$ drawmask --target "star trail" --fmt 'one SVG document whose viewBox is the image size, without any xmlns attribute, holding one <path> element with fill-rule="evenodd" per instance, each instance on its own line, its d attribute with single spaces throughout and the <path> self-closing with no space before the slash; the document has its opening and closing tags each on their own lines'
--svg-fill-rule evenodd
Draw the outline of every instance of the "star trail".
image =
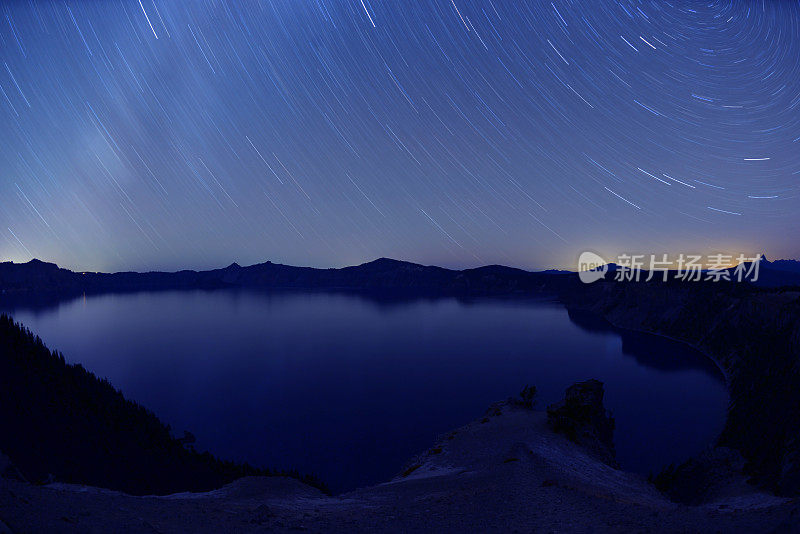
<svg viewBox="0 0 800 534">
<path fill-rule="evenodd" d="M 573 267 L 579 252 L 588 249 L 612 257 L 622 252 L 764 252 L 771 257 L 800 257 L 798 196 L 800 176 L 800 2 L 786 0 L 681 2 L 620 0 L 571 1 L 427 0 L 412 2 L 366 0 L 14 1 L 0 5 L 0 260 L 26 261 L 33 256 L 73 268 L 102 270 L 204 268 L 268 260 L 314 266 L 341 266 L 385 256 L 455 267 L 500 263 L 528 268 Z"/>
</svg>

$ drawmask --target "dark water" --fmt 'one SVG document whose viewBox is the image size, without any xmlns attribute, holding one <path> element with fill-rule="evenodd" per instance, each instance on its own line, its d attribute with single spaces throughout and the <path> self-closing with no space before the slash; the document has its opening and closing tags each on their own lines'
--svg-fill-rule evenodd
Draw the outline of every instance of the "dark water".
<svg viewBox="0 0 800 534">
<path fill-rule="evenodd" d="M 385 480 L 400 471 L 405 461 L 432 445 L 436 436 L 481 416 L 490 403 L 518 393 L 527 382 L 540 390 L 540 407 L 562 398 L 566 386 L 593 377 L 606 383 L 606 404 L 615 414 L 618 458 L 624 468 L 646 473 L 691 456 L 713 441 L 723 425 L 727 398 L 722 377 L 710 361 L 684 345 L 653 336 L 616 331 L 589 317 L 572 317 L 559 305 L 540 301 L 429 299 L 406 300 L 326 293 L 274 293 L 231 291 L 197 291 L 104 295 L 78 299 L 36 311 L 17 306 L 12 314 L 70 361 L 80 363 L 156 413 L 180 435 L 185 428 L 197 435 L 197 447 L 230 459 L 317 474 L 336 491 Z"/>
</svg>

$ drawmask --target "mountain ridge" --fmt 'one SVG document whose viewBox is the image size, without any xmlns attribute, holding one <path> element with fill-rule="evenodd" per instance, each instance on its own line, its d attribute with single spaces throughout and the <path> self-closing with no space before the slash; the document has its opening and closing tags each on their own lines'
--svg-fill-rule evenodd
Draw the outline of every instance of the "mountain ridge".
<svg viewBox="0 0 800 534">
<path fill-rule="evenodd" d="M 558 270 L 532 271 L 496 264 L 458 270 L 382 257 L 361 264 L 337 268 L 321 268 L 289 265 L 267 261 L 247 266 L 234 262 L 225 267 L 206 270 L 154 271 L 144 272 L 126 271 L 109 273 L 97 272 L 77 272 L 37 259 L 22 263 L 0 262 L 0 289 L 3 293 L 14 292 L 65 292 L 69 293 L 174 289 L 211 289 L 224 287 L 422 291 L 427 292 L 509 294 L 532 291 L 557 292 L 576 284 L 577 272 Z M 760 287 L 800 286 L 800 260 L 775 260 L 771 262 L 762 256 L 759 267 L 759 279 L 753 284 Z M 608 264 L 607 277 L 617 269 L 616 264 Z M 730 268 L 731 279 L 736 277 Z"/>
<path fill-rule="evenodd" d="M 542 286 L 542 277 L 562 276 L 566 273 L 539 273 L 498 265 L 489 265 L 471 269 L 457 270 L 387 258 L 379 258 L 369 262 L 340 268 L 320 268 L 286 265 L 268 261 L 244 267 L 235 262 L 226 267 L 201 271 L 196 270 L 136 272 L 129 271 L 112 273 L 92 272 L 75 272 L 37 259 L 24 263 L 0 262 L 0 290 L 7 292 L 42 291 L 96 292 L 101 291 L 161 289 L 196 289 L 230 287 L 363 289 L 506 293 L 533 289 Z"/>
</svg>

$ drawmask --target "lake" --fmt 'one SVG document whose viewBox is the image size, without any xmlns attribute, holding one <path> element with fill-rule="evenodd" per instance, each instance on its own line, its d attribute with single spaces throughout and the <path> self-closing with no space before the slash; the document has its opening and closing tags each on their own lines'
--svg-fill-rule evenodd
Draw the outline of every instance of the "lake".
<svg viewBox="0 0 800 534">
<path fill-rule="evenodd" d="M 428 298 L 400 299 L 387 296 L 316 292 L 273 292 L 221 290 L 95 295 L 36 309 L 16 304 L 9 312 L 72 363 L 78 363 L 119 388 L 129 398 L 154 411 L 180 437 L 185 428 L 197 437 L 196 447 L 224 458 L 272 468 L 293 468 L 317 475 L 337 492 L 390 479 L 414 455 L 432 446 L 437 436 L 481 416 L 491 403 L 518 394 L 527 383 L 538 386 L 540 409 L 562 398 L 567 385 L 594 377 L 605 383 L 606 405 L 616 417 L 615 443 L 621 467 L 646 474 L 694 455 L 711 443 L 722 429 L 728 399 L 722 375 L 712 362 L 690 347 L 661 337 L 617 330 L 592 317 L 572 316 L 559 304 L 543 300 Z"/>
</svg>

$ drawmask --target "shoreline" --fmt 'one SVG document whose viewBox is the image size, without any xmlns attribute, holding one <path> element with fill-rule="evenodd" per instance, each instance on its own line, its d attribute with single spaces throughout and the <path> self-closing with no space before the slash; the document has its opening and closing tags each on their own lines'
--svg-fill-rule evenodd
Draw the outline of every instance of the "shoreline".
<svg viewBox="0 0 800 534">
<path fill-rule="evenodd" d="M 615 329 L 637 333 L 650 335 L 666 339 L 686 346 L 701 354 L 708 360 L 718 369 L 725 380 L 725 384 L 726 390 L 730 397 L 730 377 L 729 373 L 722 365 L 719 359 L 705 349 L 690 341 L 641 327 L 621 326 L 613 322 L 605 316 L 595 311 L 577 307 L 571 307 L 565 303 L 562 303 L 567 310 L 572 309 L 584 312 L 588 311 L 607 322 L 611 326 Z"/>
<path fill-rule="evenodd" d="M 136 496 L 87 486 L 58 484 L 36 486 L 0 477 L 0 520 L 12 529 L 73 532 L 98 531 L 133 532 L 172 531 L 213 532 L 232 530 L 247 532 L 308 530 L 316 532 L 415 531 L 422 529 L 462 532 L 477 528 L 498 530 L 606 532 L 651 531 L 655 532 L 768 531 L 788 524 L 799 526 L 800 503 L 756 492 L 731 496 L 707 505 L 689 507 L 671 502 L 640 475 L 611 467 L 582 446 L 550 430 L 546 412 L 521 406 L 519 401 L 510 400 L 493 403 L 483 416 L 440 436 L 429 448 L 409 460 L 405 471 L 386 481 L 330 497 L 296 480 L 283 477 L 245 477 L 210 492 Z"/>
<path fill-rule="evenodd" d="M 520 354 L 519 358 L 523 365 L 520 369 L 538 369 L 542 372 L 525 372 L 526 375 L 540 377 L 536 380 L 546 380 L 539 385 L 545 385 L 548 402 L 557 399 L 559 384 L 567 385 L 566 379 L 577 380 L 594 376 L 606 376 L 606 381 L 615 382 L 614 375 L 618 361 L 622 369 L 636 369 L 636 365 L 643 365 L 647 367 L 648 376 L 656 381 L 665 380 L 674 385 L 669 389 L 664 389 L 664 393 L 657 402 L 659 409 L 673 403 L 667 392 L 680 387 L 684 382 L 676 379 L 669 371 L 672 366 L 668 357 L 674 351 L 686 351 L 685 360 L 681 360 L 682 364 L 677 364 L 679 369 L 697 369 L 705 375 L 711 375 L 715 394 L 713 400 L 714 411 L 708 416 L 699 420 L 708 423 L 713 429 L 700 433 L 693 433 L 687 437 L 692 443 L 676 452 L 671 452 L 671 447 L 662 446 L 653 438 L 647 438 L 650 434 L 649 430 L 664 433 L 658 422 L 658 418 L 652 418 L 655 422 L 651 422 L 634 414 L 623 421 L 631 421 L 617 434 L 622 448 L 620 454 L 625 467 L 646 476 L 652 473 L 657 473 L 673 462 L 682 462 L 697 454 L 704 448 L 715 443 L 718 436 L 717 430 L 724 425 L 726 416 L 725 409 L 729 397 L 715 364 L 705 366 L 702 353 L 686 348 L 685 344 L 661 351 L 656 358 L 646 359 L 648 345 L 658 346 L 663 345 L 655 338 L 650 338 L 649 334 L 637 335 L 634 339 L 626 340 L 629 330 L 619 328 L 602 318 L 598 318 L 598 325 L 602 321 L 603 336 L 615 339 L 613 351 L 614 362 L 602 366 L 603 371 L 599 371 L 600 375 L 592 373 L 594 357 L 590 356 L 595 349 L 598 338 L 594 338 L 593 330 L 572 317 L 568 317 L 569 309 L 558 298 L 537 296 L 522 299 L 503 296 L 498 298 L 480 297 L 475 306 L 485 303 L 495 307 L 511 310 L 536 307 L 549 310 L 548 315 L 559 319 L 558 324 L 564 323 L 576 336 L 585 336 L 586 342 L 577 349 L 569 348 L 564 355 L 569 362 L 573 356 L 581 365 L 568 372 L 563 381 L 556 376 L 550 378 L 551 374 L 560 374 L 556 369 L 550 372 L 540 366 L 549 364 L 536 362 L 540 360 L 547 362 L 546 353 L 536 346 L 537 340 L 549 339 L 553 349 L 557 350 L 568 337 L 554 336 L 542 331 L 530 340 L 526 337 L 514 345 Z M 381 459 L 382 454 L 379 448 L 374 448 L 375 452 L 369 452 L 369 458 L 375 457 L 375 462 L 382 462 L 383 468 L 369 471 L 372 476 L 358 476 L 356 483 L 349 483 L 351 478 L 343 478 L 347 483 L 337 485 L 339 471 L 319 466 L 320 462 L 312 463 L 293 462 L 290 458 L 276 465 L 308 469 L 318 475 L 330 473 L 325 479 L 337 493 L 364 486 L 380 480 L 389 472 L 403 461 L 428 439 L 450 429 L 455 424 L 460 424 L 469 419 L 471 410 L 461 409 L 455 411 L 459 417 L 442 416 L 423 428 L 423 432 L 415 433 L 413 441 L 409 438 L 407 444 L 398 440 L 397 449 L 403 449 L 397 455 Z M 639 393 L 624 393 L 621 397 L 615 393 L 615 407 L 620 410 L 619 414 L 630 412 L 632 406 L 637 406 L 639 402 L 649 402 L 647 390 L 637 385 Z M 492 395 L 480 395 L 480 401 L 488 402 L 510 388 L 516 389 L 517 377 L 506 372 L 502 381 L 506 385 L 500 389 L 495 388 Z M 187 428 L 198 435 L 198 448 L 211 447 L 203 432 L 205 427 L 178 422 L 177 428 Z M 681 420 L 682 416 L 679 406 L 668 416 L 671 432 L 665 439 L 681 431 Z M 132 398 L 145 403 L 152 401 L 145 390 L 135 388 L 123 390 Z M 239 459 L 249 461 L 256 465 L 274 465 L 273 461 L 266 455 L 253 455 Z M 414 414 L 406 410 L 406 418 L 397 424 L 404 427 L 415 425 Z M 476 404 L 474 400 L 469 404 L 466 398 L 462 401 L 459 397 L 455 397 L 453 402 L 474 408 Z M 436 397 L 415 395 L 423 400 L 414 402 L 436 402 Z M 491 357 L 488 353 L 476 361 L 485 361 L 487 365 L 493 365 Z M 92 360 L 67 358 L 73 363 L 89 364 Z M 251 432 L 247 429 L 243 430 L 237 429 L 237 434 L 242 440 L 251 439 L 241 432 Z M 228 449 L 210 449 L 219 456 L 224 457 Z M 256 424 L 261 416 L 256 412 L 247 417 Z M 559 359 L 552 361 L 566 370 L 570 366 Z M 114 379 L 116 384 L 125 385 L 124 381 L 117 382 L 118 377 L 112 373 L 104 375 Z M 462 307 L 449 298 L 437 301 L 443 303 L 448 302 L 454 306 Z M 205 411 L 207 404 L 202 404 L 194 408 L 201 414 Z M 454 362 L 459 361 L 462 357 L 456 349 L 452 358 Z M 89 369 L 102 373 L 103 368 L 89 365 Z M 451 381 L 450 377 L 444 376 L 436 378 L 441 381 Z M 75 353 L 77 347 L 70 347 L 70 351 L 77 357 L 82 353 Z M 342 450 L 343 461 L 347 460 L 348 454 L 346 450 Z M 637 381 L 636 375 L 631 375 L 630 379 L 621 382 Z M 51 343 L 57 343 L 58 337 L 49 338 Z M 527 331 L 531 330 L 532 325 L 521 326 Z M 267 444 L 261 451 L 272 451 Z M 628 374 L 621 374 L 620 379 L 627 379 Z M 349 473 L 354 473 L 357 468 L 352 466 Z M 659 362 L 665 362 L 665 367 L 660 367 Z M 687 409 L 692 409 L 688 403 L 684 403 Z M 194 294 L 196 290 L 190 290 L 187 294 Z M 313 446 L 309 446 L 310 450 L 317 451 Z M 158 373 L 159 367 L 152 368 Z M 275 439 L 285 439 L 276 435 Z M 628 347 L 622 352 L 622 346 Z M 651 452 L 650 446 L 656 447 Z M 620 387 L 626 388 L 623 382 Z M 628 341 L 636 341 L 629 345 Z M 22 314 L 19 319 L 25 319 Z M 454 391 L 454 396 L 460 392 Z M 179 295 L 187 292 L 175 293 Z M 675 445 L 681 447 L 680 442 Z M 528 322 L 523 314 L 523 319 Z M 38 324 L 34 322 L 30 326 Z M 625 391 L 618 389 L 614 391 Z"/>
<path fill-rule="evenodd" d="M 797 455 L 800 444 L 790 438 L 800 427 L 800 414 L 795 409 L 800 378 L 796 364 L 798 350 L 796 333 L 800 331 L 800 300 L 796 292 L 731 285 L 706 285 L 688 286 L 664 284 L 602 282 L 561 294 L 561 300 L 568 308 L 596 314 L 615 327 L 664 337 L 686 345 L 704 355 L 722 374 L 729 397 L 724 426 L 715 443 L 717 449 L 733 449 L 740 452 L 746 462 L 742 470 L 757 485 L 781 495 L 796 495 L 800 490 L 800 459 Z M 713 471 L 713 465 L 698 465 L 708 457 L 678 468 Z"/>
</svg>

